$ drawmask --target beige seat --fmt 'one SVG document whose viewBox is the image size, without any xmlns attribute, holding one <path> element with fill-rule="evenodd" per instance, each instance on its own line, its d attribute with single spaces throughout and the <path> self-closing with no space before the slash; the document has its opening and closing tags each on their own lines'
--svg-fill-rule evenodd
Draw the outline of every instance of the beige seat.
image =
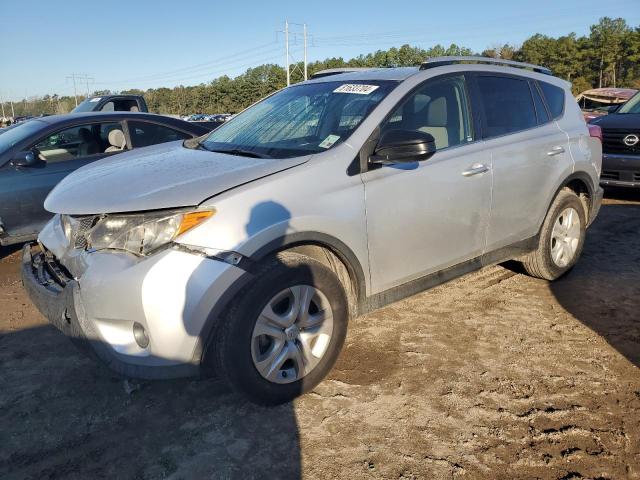
<svg viewBox="0 0 640 480">
<path fill-rule="evenodd" d="M 445 148 L 449 146 L 449 137 L 447 127 L 447 112 L 446 97 L 441 97 L 430 101 L 426 107 L 426 126 L 421 127 L 417 130 L 430 134 L 434 137 L 437 149 Z"/>
<path fill-rule="evenodd" d="M 123 133 L 120 129 L 114 129 L 109 132 L 108 136 L 108 140 L 110 145 L 105 151 L 105 153 L 110 152 L 115 152 L 124 150 L 126 146 L 126 141 L 125 137 Z"/>
</svg>

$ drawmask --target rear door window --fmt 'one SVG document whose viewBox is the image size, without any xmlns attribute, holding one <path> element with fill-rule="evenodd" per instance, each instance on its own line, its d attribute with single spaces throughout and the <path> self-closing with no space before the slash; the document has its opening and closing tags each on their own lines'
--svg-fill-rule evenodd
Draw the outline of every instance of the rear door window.
<svg viewBox="0 0 640 480">
<path fill-rule="evenodd" d="M 192 137 L 185 133 L 165 126 L 147 122 L 135 121 L 128 121 L 129 131 L 133 147 L 138 148 L 178 140 L 183 140 Z"/>
<path fill-rule="evenodd" d="M 565 94 L 563 89 L 554 85 L 552 85 L 546 82 L 540 81 L 539 84 L 545 97 L 547 105 L 548 106 L 552 116 L 555 119 L 563 115 L 564 108 Z"/>
<path fill-rule="evenodd" d="M 528 80 L 512 77 L 478 75 L 477 82 L 480 95 L 480 103 L 484 112 L 484 138 L 489 138 L 513 133 L 532 128 L 537 126 L 537 118 Z"/>
</svg>

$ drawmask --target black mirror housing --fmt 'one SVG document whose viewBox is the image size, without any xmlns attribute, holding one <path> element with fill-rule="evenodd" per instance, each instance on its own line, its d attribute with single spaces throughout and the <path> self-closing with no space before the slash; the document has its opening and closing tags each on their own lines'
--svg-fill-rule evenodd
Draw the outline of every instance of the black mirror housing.
<svg viewBox="0 0 640 480">
<path fill-rule="evenodd" d="M 30 167 L 35 165 L 38 161 L 34 152 L 29 150 L 30 151 L 23 151 L 16 154 L 11 161 L 11 165 L 22 167 Z"/>
<path fill-rule="evenodd" d="M 406 163 L 425 160 L 431 157 L 436 151 L 435 139 L 431 134 L 419 131 L 389 130 L 383 134 L 369 160 L 375 164 L 383 164 Z"/>
</svg>

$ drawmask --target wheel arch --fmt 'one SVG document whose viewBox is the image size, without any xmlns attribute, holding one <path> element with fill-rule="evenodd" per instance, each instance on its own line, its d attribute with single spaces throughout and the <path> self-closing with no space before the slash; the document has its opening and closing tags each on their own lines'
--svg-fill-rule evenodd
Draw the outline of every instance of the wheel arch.
<svg viewBox="0 0 640 480">
<path fill-rule="evenodd" d="M 335 271 L 342 283 L 346 285 L 350 314 L 357 317 L 362 311 L 366 296 L 366 281 L 363 267 L 354 252 L 343 242 L 332 236 L 315 232 L 298 232 L 290 234 L 286 234 L 272 240 L 261 247 L 250 255 L 250 263 L 245 266 L 248 275 L 240 277 L 223 295 L 220 300 L 209 314 L 199 338 L 198 344 L 193 355 L 193 362 L 204 367 L 203 374 L 208 368 L 211 353 L 209 349 L 210 341 L 218 326 L 218 321 L 244 287 L 249 284 L 254 277 L 253 271 L 256 264 L 280 252 L 291 251 L 306 255 L 328 266 Z"/>
<path fill-rule="evenodd" d="M 251 256 L 252 262 L 259 262 L 268 257 L 284 251 L 291 251 L 305 255 L 318 261 L 332 269 L 338 276 L 347 289 L 351 313 L 355 316 L 359 314 L 361 302 L 366 298 L 366 279 L 363 267 L 354 252 L 342 241 L 330 235 L 316 232 L 298 232 L 290 234 L 286 234 L 272 240 L 258 249 Z"/>
<path fill-rule="evenodd" d="M 539 227 L 540 229 L 551 205 L 561 190 L 567 188 L 573 191 L 579 197 L 585 208 L 585 215 L 588 220 L 590 217 L 590 213 L 594 207 L 595 196 L 597 186 L 594 186 L 590 175 L 585 172 L 579 171 L 573 173 L 565 178 L 559 185 L 549 200 L 547 210 L 540 223 Z"/>
</svg>

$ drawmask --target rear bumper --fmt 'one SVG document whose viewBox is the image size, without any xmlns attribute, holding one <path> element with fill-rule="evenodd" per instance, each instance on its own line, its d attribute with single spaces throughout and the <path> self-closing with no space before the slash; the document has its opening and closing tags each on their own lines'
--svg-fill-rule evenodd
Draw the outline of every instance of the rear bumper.
<svg viewBox="0 0 640 480">
<path fill-rule="evenodd" d="M 603 153 L 602 172 L 600 181 L 601 185 L 608 186 L 640 188 L 640 155 Z"/>
</svg>

